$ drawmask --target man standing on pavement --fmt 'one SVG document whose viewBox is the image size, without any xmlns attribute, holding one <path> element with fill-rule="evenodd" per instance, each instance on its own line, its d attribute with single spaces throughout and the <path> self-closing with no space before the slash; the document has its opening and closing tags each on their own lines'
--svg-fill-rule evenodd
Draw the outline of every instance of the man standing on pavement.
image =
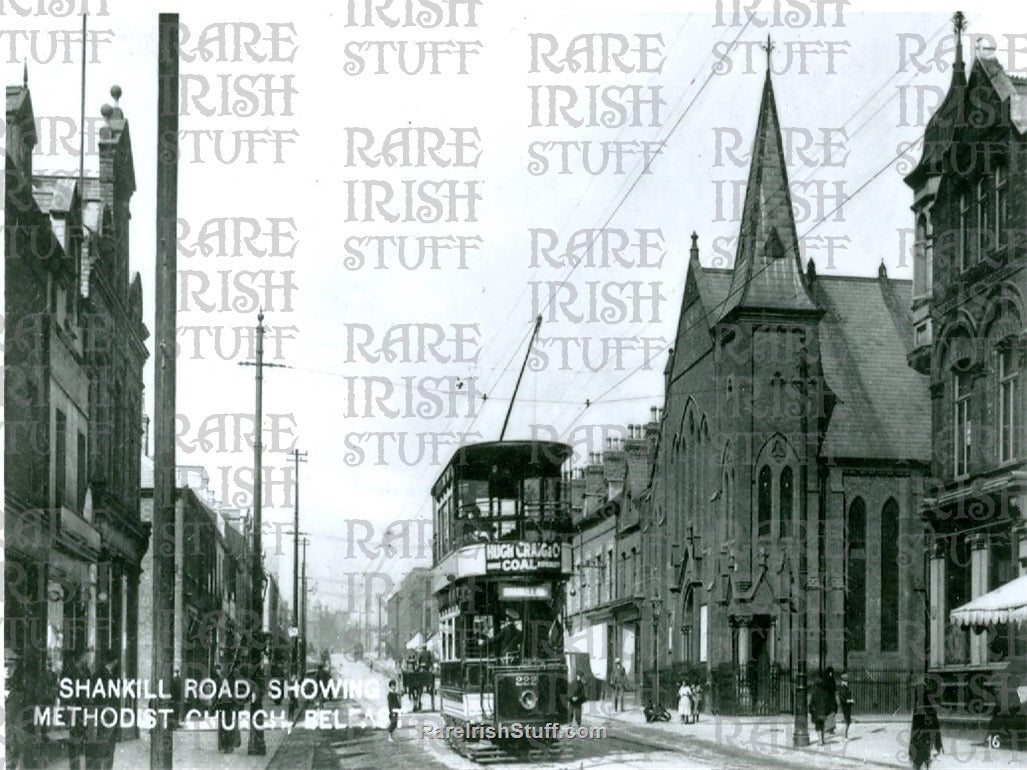
<svg viewBox="0 0 1027 770">
<path fill-rule="evenodd" d="M 182 716 L 183 696 L 183 683 L 179 667 L 174 667 L 171 683 L 171 694 L 173 714 L 173 720 L 172 727 L 176 728 L 180 726 Z"/>
<path fill-rule="evenodd" d="M 626 687 L 627 674 L 624 666 L 618 657 L 615 661 L 615 667 L 612 676 L 612 683 L 614 694 L 614 710 L 618 712 L 622 711 L 624 707 L 624 694 Z"/>
<path fill-rule="evenodd" d="M 580 728 L 582 719 L 582 708 L 586 698 L 584 679 L 582 674 L 578 672 L 572 685 L 569 697 L 570 713 L 569 721 L 574 721 Z"/>
</svg>

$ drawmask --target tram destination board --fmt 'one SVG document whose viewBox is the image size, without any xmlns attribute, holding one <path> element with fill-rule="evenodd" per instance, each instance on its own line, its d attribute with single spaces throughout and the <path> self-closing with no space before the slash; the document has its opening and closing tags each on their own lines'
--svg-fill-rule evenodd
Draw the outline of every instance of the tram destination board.
<svg viewBox="0 0 1027 770">
<path fill-rule="evenodd" d="M 536 599 L 548 601 L 553 597 L 550 584 L 528 585 L 500 584 L 499 589 L 499 597 L 501 601 L 510 601 Z"/>
</svg>

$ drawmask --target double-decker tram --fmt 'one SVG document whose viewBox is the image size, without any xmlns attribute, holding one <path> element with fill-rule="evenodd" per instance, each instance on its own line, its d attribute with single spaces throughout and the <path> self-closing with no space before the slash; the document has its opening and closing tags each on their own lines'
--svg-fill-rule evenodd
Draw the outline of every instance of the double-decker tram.
<svg viewBox="0 0 1027 770">
<path fill-rule="evenodd" d="M 574 450 L 566 444 L 543 441 L 502 441 L 461 446 L 432 488 L 435 528 L 433 586 L 439 612 L 441 644 L 441 706 L 446 725 L 464 729 L 449 731 L 455 749 L 480 763 L 515 757 L 546 755 L 559 750 L 554 727 L 567 720 L 567 684 L 563 623 L 565 585 L 571 573 L 569 490 L 562 473 Z"/>
</svg>

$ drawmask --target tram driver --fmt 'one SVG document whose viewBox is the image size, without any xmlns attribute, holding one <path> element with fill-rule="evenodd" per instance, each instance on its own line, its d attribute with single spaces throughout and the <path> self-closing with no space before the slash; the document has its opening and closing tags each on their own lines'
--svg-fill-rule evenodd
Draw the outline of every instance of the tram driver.
<svg viewBox="0 0 1027 770">
<path fill-rule="evenodd" d="M 523 627 L 522 621 L 516 610 L 507 608 L 505 617 L 502 622 L 498 639 L 498 650 L 500 658 L 509 663 L 518 663 L 521 656 L 521 647 Z"/>
</svg>

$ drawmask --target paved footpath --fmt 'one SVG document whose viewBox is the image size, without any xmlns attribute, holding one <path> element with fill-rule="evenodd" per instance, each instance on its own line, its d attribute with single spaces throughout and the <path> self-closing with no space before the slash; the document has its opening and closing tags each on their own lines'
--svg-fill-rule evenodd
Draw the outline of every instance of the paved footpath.
<svg viewBox="0 0 1027 770">
<path fill-rule="evenodd" d="M 811 746 L 799 749 L 792 748 L 793 719 L 788 715 L 769 717 L 732 717 L 701 715 L 699 722 L 687 725 L 676 722 L 647 724 L 639 709 L 615 713 L 609 700 L 586 703 L 583 716 L 589 724 L 618 724 L 627 727 L 638 737 L 648 735 L 665 740 L 673 735 L 685 740 L 714 744 L 722 748 L 742 749 L 757 755 L 792 759 L 796 765 L 841 766 L 856 762 L 872 766 L 908 768 L 909 718 L 866 717 L 854 719 L 847 742 L 843 737 L 844 726 L 840 724 L 836 735 L 829 735 L 825 745 L 819 745 L 810 725 Z M 932 770 L 965 770 L 969 768 L 1022 768 L 1027 766 L 1027 752 L 989 749 L 982 739 L 948 736 L 943 733 L 944 752 L 932 765 Z"/>
</svg>

